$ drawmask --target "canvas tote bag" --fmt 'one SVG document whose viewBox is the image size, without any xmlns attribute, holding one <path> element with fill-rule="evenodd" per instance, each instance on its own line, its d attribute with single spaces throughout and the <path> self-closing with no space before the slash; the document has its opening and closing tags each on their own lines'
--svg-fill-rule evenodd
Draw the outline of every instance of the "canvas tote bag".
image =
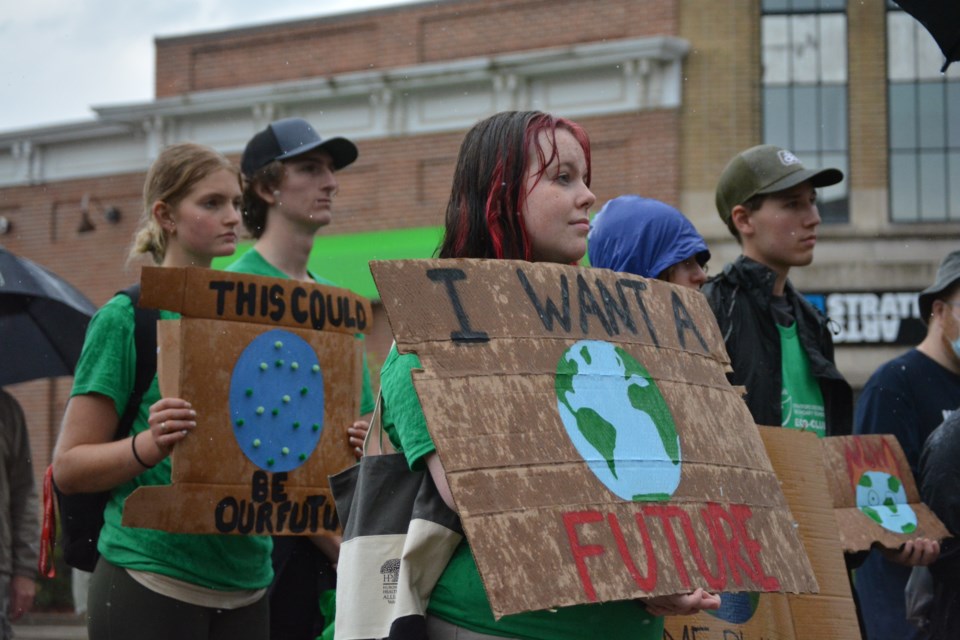
<svg viewBox="0 0 960 640">
<path fill-rule="evenodd" d="M 362 457 L 356 465 L 329 478 L 343 532 L 343 539 L 339 555 L 335 623 L 335 640 L 426 639 L 425 612 L 432 590 L 463 536 L 459 517 L 442 500 L 428 471 L 414 472 L 409 470 L 405 456 L 395 451 L 383 433 L 380 417 L 380 396 L 364 444 Z"/>
</svg>

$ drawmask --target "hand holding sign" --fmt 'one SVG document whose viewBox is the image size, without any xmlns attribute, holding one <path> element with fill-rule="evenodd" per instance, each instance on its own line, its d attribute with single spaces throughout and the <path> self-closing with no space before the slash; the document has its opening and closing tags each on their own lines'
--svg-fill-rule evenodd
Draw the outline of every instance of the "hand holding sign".
<svg viewBox="0 0 960 640">
<path fill-rule="evenodd" d="M 718 610 L 721 605 L 721 599 L 719 595 L 706 592 L 701 587 L 690 594 L 681 594 L 655 597 L 642 600 L 650 614 L 661 616 L 676 616 L 693 615 L 705 610 Z"/>
<path fill-rule="evenodd" d="M 324 426 L 351 424 L 356 415 L 361 379 L 361 352 L 355 334 L 366 330 L 370 303 L 345 290 L 293 281 L 202 269 L 144 268 L 141 305 L 182 312 L 181 320 L 162 320 L 158 327 L 158 375 L 161 393 L 168 397 L 155 404 L 150 417 L 151 433 L 164 454 L 172 450 L 172 485 L 142 487 L 130 495 L 124 506 L 123 524 L 177 532 L 271 535 L 337 535 L 339 527 L 326 476 L 353 464 L 355 456 L 341 430 Z M 185 390 L 194 390 L 194 396 L 177 400 Z"/>
</svg>

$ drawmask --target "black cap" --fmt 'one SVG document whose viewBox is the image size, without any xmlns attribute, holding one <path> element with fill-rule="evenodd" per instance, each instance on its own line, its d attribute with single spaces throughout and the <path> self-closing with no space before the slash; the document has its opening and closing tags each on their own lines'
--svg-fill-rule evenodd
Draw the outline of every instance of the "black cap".
<svg viewBox="0 0 960 640">
<path fill-rule="evenodd" d="M 920 293 L 918 302 L 921 318 L 926 324 L 931 314 L 933 302 L 960 279 L 960 251 L 954 251 L 947 255 L 942 261 L 938 270 L 935 283 Z"/>
<path fill-rule="evenodd" d="M 322 139 L 308 122 L 300 118 L 286 118 L 274 122 L 253 136 L 244 149 L 241 161 L 241 168 L 244 175 L 249 178 L 260 169 L 274 161 L 290 159 L 316 149 L 321 149 L 331 155 L 335 169 L 339 170 L 354 162 L 358 156 L 358 150 L 350 140 L 340 137 Z"/>
</svg>

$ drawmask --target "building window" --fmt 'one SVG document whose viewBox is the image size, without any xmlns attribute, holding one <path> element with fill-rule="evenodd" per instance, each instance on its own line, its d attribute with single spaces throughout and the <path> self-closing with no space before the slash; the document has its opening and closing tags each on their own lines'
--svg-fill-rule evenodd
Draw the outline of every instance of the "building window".
<svg viewBox="0 0 960 640">
<path fill-rule="evenodd" d="M 960 220 L 960 65 L 953 64 L 945 74 L 939 73 L 945 59 L 934 39 L 918 21 L 892 3 L 888 3 L 887 24 L 888 127 L 889 137 L 889 190 L 891 221 L 895 223 L 943 222 Z"/>
<path fill-rule="evenodd" d="M 763 93 L 763 139 L 765 144 L 774 144 L 791 150 L 809 167 L 837 167 L 848 177 L 847 40 L 846 0 L 763 0 L 762 33 Z M 824 222 L 843 223 L 849 220 L 848 180 L 823 189 L 819 192 L 819 209 Z"/>
</svg>

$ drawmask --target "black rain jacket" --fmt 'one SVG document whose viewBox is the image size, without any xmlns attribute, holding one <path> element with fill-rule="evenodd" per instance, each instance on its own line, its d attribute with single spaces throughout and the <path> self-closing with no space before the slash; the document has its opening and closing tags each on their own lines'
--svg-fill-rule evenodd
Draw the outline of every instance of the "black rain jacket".
<svg viewBox="0 0 960 640">
<path fill-rule="evenodd" d="M 746 389 L 745 401 L 756 423 L 761 425 L 780 426 L 782 417 L 781 400 L 782 384 L 780 338 L 771 304 L 776 276 L 774 270 L 741 255 L 736 261 L 725 266 L 724 270 L 705 284 L 702 289 L 715 315 L 731 361 L 733 372 L 727 375 L 732 385 L 743 385 Z M 797 292 L 788 279 L 785 289 L 785 295 L 796 320 L 799 340 L 808 357 L 812 374 L 818 382 L 824 399 L 827 435 L 848 435 L 852 432 L 853 412 L 853 397 L 851 388 L 835 366 L 833 344 L 826 317 Z"/>
</svg>

